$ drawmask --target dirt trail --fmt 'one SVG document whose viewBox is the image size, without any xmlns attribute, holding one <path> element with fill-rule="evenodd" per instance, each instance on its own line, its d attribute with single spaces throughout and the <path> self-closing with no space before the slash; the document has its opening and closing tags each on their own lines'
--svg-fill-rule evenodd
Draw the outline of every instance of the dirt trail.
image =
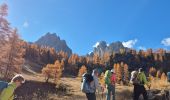
<svg viewBox="0 0 170 100">
<path fill-rule="evenodd" d="M 80 87 L 81 83 L 81 79 L 75 78 L 62 78 L 62 81 L 63 83 L 68 85 L 70 87 L 68 87 L 70 90 L 71 95 L 67 97 L 65 97 L 59 100 L 87 100 L 84 93 L 81 92 Z M 123 86 L 117 85 L 116 88 L 116 100 L 131 100 L 132 94 L 132 87 L 127 86 Z M 105 100 L 105 95 L 104 92 L 102 96 L 102 93 L 98 93 L 98 91 L 96 94 L 97 100 Z M 122 96 L 123 95 L 125 96 Z"/>
<path fill-rule="evenodd" d="M 59 96 L 54 94 L 49 94 L 49 97 L 52 98 L 48 100 L 87 100 L 85 94 L 81 92 L 80 88 L 81 84 L 81 78 L 61 78 L 61 82 L 65 84 L 69 90 L 68 92 L 63 94 L 64 95 Z M 116 100 L 131 100 L 132 94 L 132 87 L 127 86 L 123 86 L 117 85 L 116 88 Z M 44 77 L 41 76 L 43 75 L 38 74 L 34 75 L 30 75 L 24 74 L 24 77 L 29 80 L 31 80 L 42 81 L 40 82 L 44 81 Z M 105 100 L 105 94 L 99 93 L 97 92 L 96 94 L 97 100 Z"/>
</svg>

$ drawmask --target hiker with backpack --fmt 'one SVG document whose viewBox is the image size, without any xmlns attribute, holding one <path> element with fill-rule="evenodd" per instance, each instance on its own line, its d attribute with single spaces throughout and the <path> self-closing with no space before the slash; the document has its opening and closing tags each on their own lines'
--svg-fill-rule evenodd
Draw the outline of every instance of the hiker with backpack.
<svg viewBox="0 0 170 100">
<path fill-rule="evenodd" d="M 92 75 L 94 80 L 94 84 L 93 85 L 95 89 L 95 91 L 98 90 L 99 92 L 103 91 L 103 87 L 99 84 L 98 76 L 99 78 L 99 73 L 97 69 L 94 69 Z"/>
<path fill-rule="evenodd" d="M 105 82 L 107 91 L 106 94 L 106 100 L 110 100 L 111 98 L 112 95 L 112 100 L 115 100 L 115 78 L 116 80 L 115 75 L 116 74 L 112 74 L 110 70 L 107 70 L 105 73 Z M 113 70 L 111 71 L 114 73 Z"/>
<path fill-rule="evenodd" d="M 14 93 L 15 89 L 22 85 L 22 83 L 26 82 L 25 81 L 24 77 L 22 75 L 18 74 L 14 76 L 9 84 L 6 82 L 1 81 L 1 83 L 0 81 L 2 91 L 1 92 L 0 96 L 0 100 L 13 100 L 14 98 Z M 2 87 L 3 84 L 4 87 Z"/>
<path fill-rule="evenodd" d="M 96 90 L 100 91 L 98 92 L 102 91 L 103 91 L 103 90 L 102 86 L 100 86 L 98 78 L 99 74 L 98 70 L 96 69 L 94 69 L 92 73 L 93 74 L 85 73 L 83 76 L 83 81 L 81 87 L 82 92 L 86 93 L 86 96 L 88 100 L 96 100 Z"/>
<path fill-rule="evenodd" d="M 112 69 L 111 72 L 112 76 L 111 74 L 111 81 L 112 93 L 112 100 L 115 100 L 115 93 L 116 81 L 116 75 L 114 69 Z"/>
<path fill-rule="evenodd" d="M 87 100 L 96 100 L 95 92 L 95 88 L 93 87 L 94 81 L 93 76 L 91 74 L 87 73 L 86 73 L 84 74 L 83 74 L 82 78 L 83 76 L 83 78 L 81 86 L 81 91 L 86 94 Z"/>
<path fill-rule="evenodd" d="M 144 85 L 148 85 L 146 86 L 150 87 L 146 78 L 146 76 L 143 69 L 141 68 L 140 67 L 138 72 L 136 71 L 134 71 L 130 74 L 132 74 L 131 79 L 131 83 L 133 83 L 134 87 L 134 91 L 133 100 L 138 100 L 140 95 L 142 94 L 144 99 L 144 100 L 148 100 L 147 92 Z"/>
</svg>

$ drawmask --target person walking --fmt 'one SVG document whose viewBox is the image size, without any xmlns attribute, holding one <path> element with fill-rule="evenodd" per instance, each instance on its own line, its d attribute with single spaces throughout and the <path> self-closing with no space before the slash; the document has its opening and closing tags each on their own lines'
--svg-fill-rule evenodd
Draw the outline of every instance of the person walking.
<svg viewBox="0 0 170 100">
<path fill-rule="evenodd" d="M 111 80 L 112 75 L 110 70 L 107 70 L 105 73 L 105 83 L 107 91 L 106 92 L 106 100 L 110 100 L 111 98 L 111 92 L 113 94 L 114 93 L 113 88 L 113 86 Z M 114 98 L 112 99 L 114 100 Z"/>
<path fill-rule="evenodd" d="M 96 94 L 96 90 L 98 90 L 98 92 L 102 92 L 103 91 L 103 87 L 99 84 L 98 76 L 99 78 L 99 71 L 96 69 L 94 69 L 92 75 L 94 80 L 94 84 L 92 86 L 94 89 Z"/>
<path fill-rule="evenodd" d="M 83 80 L 81 86 L 81 91 L 86 94 L 87 100 L 96 100 L 95 92 L 95 88 L 93 87 L 94 81 L 93 76 L 91 74 L 87 73 L 83 74 L 82 78 L 83 76 Z"/>
<path fill-rule="evenodd" d="M 116 75 L 114 71 L 114 69 L 112 69 L 111 72 L 111 88 L 112 96 L 112 100 L 115 100 L 115 94 L 116 82 Z"/>
<path fill-rule="evenodd" d="M 11 81 L 8 85 L 7 88 L 3 89 L 3 90 L 0 96 L 0 100 L 13 100 L 14 98 L 14 93 L 15 89 L 22 85 L 22 83 L 26 82 L 25 81 L 24 77 L 20 74 L 18 74 L 14 76 Z"/>
<path fill-rule="evenodd" d="M 137 76 L 135 80 L 136 82 L 134 84 L 134 95 L 133 100 L 138 100 L 140 95 L 142 94 L 144 99 L 144 100 L 148 100 L 147 92 L 144 85 L 147 85 L 149 88 L 149 84 L 146 78 L 146 76 L 143 69 L 141 68 L 140 67 L 137 75 Z"/>
</svg>

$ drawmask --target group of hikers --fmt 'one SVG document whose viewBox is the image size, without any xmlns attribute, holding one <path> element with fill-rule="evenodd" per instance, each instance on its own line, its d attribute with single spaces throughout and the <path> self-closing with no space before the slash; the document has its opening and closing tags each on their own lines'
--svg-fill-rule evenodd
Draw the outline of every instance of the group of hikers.
<svg viewBox="0 0 170 100">
<path fill-rule="evenodd" d="M 110 70 L 106 70 L 104 76 L 105 86 L 101 86 L 99 83 L 98 76 L 99 78 L 99 73 L 98 69 L 94 69 L 92 73 L 92 74 L 87 73 L 83 74 L 83 78 L 81 88 L 82 92 L 84 92 L 85 93 L 88 100 L 96 100 L 96 90 L 103 93 L 105 88 L 106 90 L 106 100 L 115 100 L 115 95 L 116 79 L 116 75 L 114 71 L 114 69 Z M 144 100 L 148 100 L 148 98 L 146 90 L 144 86 L 145 85 L 147 85 L 149 89 L 150 87 L 151 86 L 147 80 L 146 76 L 143 69 L 141 68 L 138 69 L 140 70 L 132 71 L 131 74 L 130 83 L 132 83 L 134 85 L 133 100 L 138 100 L 140 95 L 142 94 L 144 99 Z M 25 80 L 23 76 L 19 74 L 16 74 L 12 79 L 10 83 L 7 83 L 3 81 L 0 81 L 0 100 L 14 100 L 14 91 L 25 82 Z"/>
<path fill-rule="evenodd" d="M 96 69 L 94 69 L 92 74 L 87 73 L 83 74 L 83 78 L 81 86 L 81 91 L 85 93 L 88 100 L 96 100 L 96 95 L 97 91 L 100 92 L 102 92 L 102 96 L 105 88 L 106 90 L 106 100 L 115 100 L 115 95 L 116 79 L 116 75 L 114 71 L 114 69 L 108 70 L 105 71 L 104 79 L 105 85 L 106 86 L 101 86 L 99 83 L 98 76 L 99 78 L 99 71 Z M 150 90 L 150 86 L 151 86 L 147 80 L 146 76 L 143 69 L 142 68 L 138 68 L 140 69 L 131 72 L 131 74 L 130 83 L 133 84 L 134 88 L 133 95 L 133 100 L 138 100 L 141 94 L 142 95 L 143 95 L 144 100 L 148 100 L 147 92 L 144 85 L 147 85 Z"/>
</svg>

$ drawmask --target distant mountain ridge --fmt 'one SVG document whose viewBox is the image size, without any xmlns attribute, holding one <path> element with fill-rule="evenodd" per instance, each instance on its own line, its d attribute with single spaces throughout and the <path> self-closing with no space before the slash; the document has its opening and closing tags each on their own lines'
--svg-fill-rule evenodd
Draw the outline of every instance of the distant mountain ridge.
<svg viewBox="0 0 170 100">
<path fill-rule="evenodd" d="M 57 51 L 60 52 L 58 51 L 63 51 L 67 53 L 69 55 L 73 54 L 72 53 L 72 50 L 68 47 L 65 40 L 61 40 L 59 36 L 58 37 L 56 33 L 49 33 L 49 32 L 43 36 L 34 43 L 41 46 L 45 46 L 52 47 Z"/>
<path fill-rule="evenodd" d="M 122 49 L 126 51 L 131 50 L 128 48 L 123 46 L 122 42 L 118 41 L 117 42 L 113 42 L 110 44 L 108 44 L 104 41 L 99 41 L 101 42 L 97 42 L 95 46 L 93 46 L 94 48 L 93 53 L 92 51 L 89 55 L 97 54 L 101 57 L 105 54 L 103 53 L 107 53 L 106 52 L 110 54 L 115 53 L 120 53 L 120 49 Z"/>
</svg>

